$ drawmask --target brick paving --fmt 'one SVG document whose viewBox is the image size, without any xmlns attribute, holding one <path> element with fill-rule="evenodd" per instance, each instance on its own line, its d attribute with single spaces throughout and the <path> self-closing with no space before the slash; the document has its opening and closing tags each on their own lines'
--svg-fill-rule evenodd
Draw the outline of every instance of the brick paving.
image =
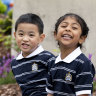
<svg viewBox="0 0 96 96">
<path fill-rule="evenodd" d="M 0 85 L 0 96 L 22 96 L 21 93 L 21 91 L 18 85 L 16 84 L 8 84 L 4 85 Z"/>
<path fill-rule="evenodd" d="M 19 88 L 18 84 L 8 84 L 4 85 L 0 85 L 0 96 L 22 96 L 21 93 L 20 86 Z M 95 91 L 92 96 L 96 96 L 96 91 Z"/>
</svg>

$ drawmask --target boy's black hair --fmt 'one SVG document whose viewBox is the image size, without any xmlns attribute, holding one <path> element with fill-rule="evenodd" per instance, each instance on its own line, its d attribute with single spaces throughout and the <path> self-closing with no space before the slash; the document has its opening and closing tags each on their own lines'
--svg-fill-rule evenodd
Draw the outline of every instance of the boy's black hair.
<svg viewBox="0 0 96 96">
<path fill-rule="evenodd" d="M 43 32 L 44 26 L 43 22 L 39 16 L 35 14 L 29 13 L 25 14 L 24 14 L 20 16 L 17 20 L 15 24 L 15 31 L 17 31 L 18 25 L 21 23 L 27 23 L 34 24 L 38 26 L 39 34 L 42 34 Z"/>
<path fill-rule="evenodd" d="M 79 15 L 72 13 L 67 13 L 69 14 L 64 14 L 66 15 L 62 16 L 58 19 L 56 24 L 55 25 L 55 31 L 57 35 L 59 23 L 60 24 L 65 18 L 70 17 L 74 17 L 79 24 L 80 24 L 82 32 L 81 36 L 86 36 L 87 37 L 89 29 L 86 23 L 83 18 L 82 19 Z M 82 47 L 81 43 L 80 45 L 79 43 L 78 46 Z"/>
</svg>

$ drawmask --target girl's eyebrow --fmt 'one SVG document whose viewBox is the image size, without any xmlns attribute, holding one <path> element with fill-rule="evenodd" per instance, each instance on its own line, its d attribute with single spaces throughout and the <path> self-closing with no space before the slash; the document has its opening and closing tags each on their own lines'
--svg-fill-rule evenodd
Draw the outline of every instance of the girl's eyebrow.
<svg viewBox="0 0 96 96">
<path fill-rule="evenodd" d="M 72 25 L 75 25 L 80 26 L 80 24 L 78 23 L 72 23 Z M 67 24 L 69 23 L 64 21 L 60 24 Z"/>
<path fill-rule="evenodd" d="M 78 23 L 72 23 L 72 25 L 75 25 L 80 26 L 80 24 Z"/>
</svg>

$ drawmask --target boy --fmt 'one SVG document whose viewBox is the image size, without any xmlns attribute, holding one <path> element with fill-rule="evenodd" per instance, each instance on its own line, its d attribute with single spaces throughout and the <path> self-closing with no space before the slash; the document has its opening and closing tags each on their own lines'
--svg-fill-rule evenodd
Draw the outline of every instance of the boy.
<svg viewBox="0 0 96 96">
<path fill-rule="evenodd" d="M 21 52 L 16 59 L 13 59 L 11 66 L 12 66 L 12 70 L 17 82 L 19 85 L 22 91 L 22 96 L 46 96 L 45 85 L 46 87 L 46 79 L 48 71 L 51 66 L 51 64 L 50 62 L 55 59 L 54 55 L 53 54 L 49 52 L 44 50 L 40 44 L 43 40 L 44 40 L 45 36 L 43 33 L 43 28 L 44 26 L 42 21 L 38 15 L 29 13 L 28 14 L 24 14 L 20 16 L 16 22 L 15 26 L 15 30 L 14 34 L 16 41 L 17 44 L 21 51 Z"/>
</svg>

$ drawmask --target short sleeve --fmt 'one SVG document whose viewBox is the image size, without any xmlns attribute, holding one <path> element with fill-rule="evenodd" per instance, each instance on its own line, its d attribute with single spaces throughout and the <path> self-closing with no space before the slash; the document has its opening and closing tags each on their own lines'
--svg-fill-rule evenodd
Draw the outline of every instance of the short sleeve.
<svg viewBox="0 0 96 96">
<path fill-rule="evenodd" d="M 91 94 L 92 92 L 93 86 L 92 88 L 93 84 L 92 86 L 93 82 L 93 80 L 95 69 L 93 65 L 90 61 L 87 61 L 85 62 L 81 64 L 80 63 L 76 71 L 76 76 L 75 85 L 75 89 L 76 95 L 87 94 Z"/>
<path fill-rule="evenodd" d="M 52 80 L 51 72 L 48 72 L 48 74 L 46 82 L 46 89 L 47 93 L 49 93 L 53 94 L 53 87 L 52 83 L 53 85 Z"/>
</svg>

